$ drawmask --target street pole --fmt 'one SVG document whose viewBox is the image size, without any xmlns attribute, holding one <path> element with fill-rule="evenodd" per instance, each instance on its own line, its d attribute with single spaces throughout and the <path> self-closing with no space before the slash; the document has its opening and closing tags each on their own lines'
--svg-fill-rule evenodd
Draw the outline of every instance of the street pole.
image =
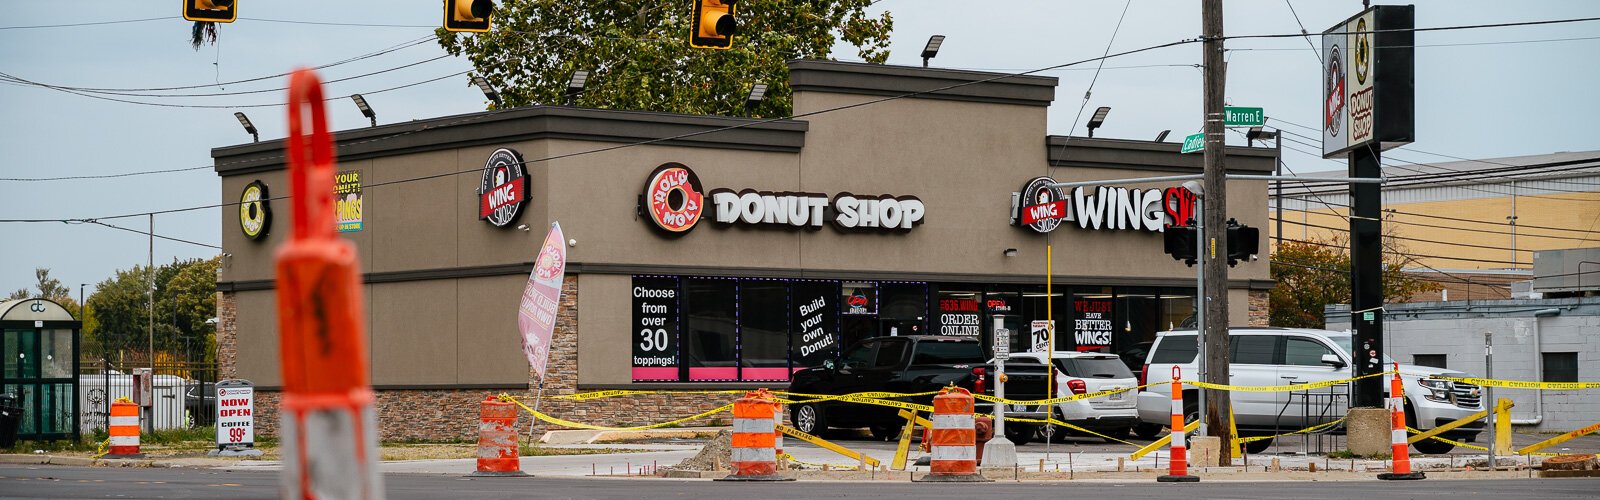
<svg viewBox="0 0 1600 500">
<path fill-rule="evenodd" d="M 1497 413 L 1494 408 L 1496 403 L 1493 384 L 1486 388 L 1486 399 L 1482 406 L 1488 410 L 1486 418 L 1489 436 L 1487 443 L 1487 463 L 1490 471 L 1496 470 L 1495 446 L 1497 442 L 1495 417 Z M 1485 345 L 1485 378 L 1494 379 L 1492 362 L 1493 352 L 1492 331 L 1484 331 Z"/>
<path fill-rule="evenodd" d="M 1351 239 L 1352 295 L 1351 321 L 1354 326 L 1355 363 L 1353 376 L 1360 377 L 1384 372 L 1382 355 L 1385 351 L 1383 343 L 1382 246 L 1380 185 L 1368 183 L 1352 183 L 1349 188 L 1352 205 L 1349 221 Z M 1356 178 L 1381 178 L 1380 158 L 1375 145 L 1356 148 L 1349 153 L 1349 176 Z M 1382 377 L 1372 376 L 1354 381 L 1351 408 L 1383 408 L 1384 390 Z"/>
<path fill-rule="evenodd" d="M 1282 193 L 1282 180 L 1274 181 L 1274 196 L 1276 212 L 1276 229 L 1275 234 L 1276 243 L 1273 253 L 1276 253 L 1281 248 L 1284 228 L 1284 211 Z M 1281 177 L 1283 165 L 1282 156 L 1282 131 L 1278 131 L 1274 136 L 1275 140 L 1275 175 Z"/>
<path fill-rule="evenodd" d="M 148 362 L 151 369 L 149 375 L 152 386 L 155 373 L 153 342 L 154 302 L 155 277 L 153 263 L 154 217 L 153 213 L 148 215 L 148 226 L 149 230 L 148 239 L 147 283 L 148 287 L 147 293 L 148 301 L 147 331 L 148 347 Z M 144 420 L 146 431 L 153 431 L 153 402 L 145 402 L 148 406 L 146 412 L 147 416 Z"/>
<path fill-rule="evenodd" d="M 1214 228 L 1224 228 L 1226 223 L 1224 102 L 1226 73 L 1224 54 L 1222 0 L 1204 0 L 1202 6 L 1204 83 L 1203 88 L 1205 121 L 1204 128 L 1205 137 L 1203 183 L 1204 225 Z M 1215 298 L 1205 297 L 1203 303 L 1210 321 L 1204 326 L 1206 342 L 1204 351 L 1205 367 L 1204 380 L 1213 384 L 1230 384 L 1228 322 L 1229 324 L 1227 249 L 1225 231 L 1214 231 L 1204 238 L 1206 260 L 1203 267 L 1205 287 Z M 1204 412 L 1206 422 L 1225 423 L 1231 411 L 1229 393 L 1206 388 Z M 1225 424 L 1208 429 L 1208 435 L 1218 437 L 1221 443 L 1230 443 L 1233 438 L 1231 428 Z M 1223 464 L 1231 464 L 1233 459 L 1230 446 L 1221 446 L 1218 457 Z"/>
<path fill-rule="evenodd" d="M 1196 309 L 1197 353 L 1207 353 L 1206 331 L 1205 296 L 1206 287 L 1205 282 L 1206 257 L 1203 249 L 1205 240 L 1203 193 L 1196 197 L 1194 223 L 1196 231 L 1195 235 L 1197 264 L 1196 269 Z M 1198 424 L 1196 436 L 1208 436 L 1208 419 L 1202 410 L 1198 416 Z M 1205 380 L 1206 366 L 1206 355 L 1197 356 L 1196 379 Z M 1204 410 L 1207 391 L 1197 391 L 1196 407 Z"/>
</svg>

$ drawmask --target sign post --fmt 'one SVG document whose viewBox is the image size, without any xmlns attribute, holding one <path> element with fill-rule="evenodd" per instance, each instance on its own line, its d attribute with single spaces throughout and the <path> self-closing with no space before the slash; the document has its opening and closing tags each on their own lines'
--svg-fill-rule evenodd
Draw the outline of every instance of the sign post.
<svg viewBox="0 0 1600 500">
<path fill-rule="evenodd" d="M 260 456 L 263 452 L 253 448 L 254 438 L 254 410 L 253 384 L 247 380 L 229 379 L 217 382 L 215 386 L 216 436 L 217 449 L 209 454 L 224 456 Z"/>
<path fill-rule="evenodd" d="M 1004 318 L 998 316 L 994 318 L 993 339 L 995 363 L 994 388 L 994 396 L 1000 400 L 994 403 L 994 417 L 993 437 L 984 444 L 983 453 L 985 465 L 993 467 L 1012 467 L 1017 465 L 1015 444 L 1008 439 L 1005 428 L 1005 405 L 1003 401 L 1005 397 L 1005 360 L 1009 358 L 1011 331 L 1004 326 Z"/>
</svg>

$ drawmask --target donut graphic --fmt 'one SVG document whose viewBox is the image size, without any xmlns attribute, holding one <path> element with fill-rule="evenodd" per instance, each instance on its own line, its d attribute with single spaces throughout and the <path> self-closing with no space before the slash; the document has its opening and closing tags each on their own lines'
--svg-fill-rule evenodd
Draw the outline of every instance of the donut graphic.
<svg viewBox="0 0 1600 500">
<path fill-rule="evenodd" d="M 669 162 L 658 167 L 649 177 L 645 187 L 643 203 L 651 220 L 657 228 L 672 234 L 683 234 L 694 228 L 704 213 L 704 194 L 697 176 L 689 167 L 675 162 Z"/>
</svg>

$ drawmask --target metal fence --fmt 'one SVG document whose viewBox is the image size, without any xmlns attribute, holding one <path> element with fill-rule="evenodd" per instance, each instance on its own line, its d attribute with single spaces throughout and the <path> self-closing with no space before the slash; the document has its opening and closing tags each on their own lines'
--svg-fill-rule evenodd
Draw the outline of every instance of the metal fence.
<svg viewBox="0 0 1600 500">
<path fill-rule="evenodd" d="M 102 360 L 83 362 L 80 367 L 79 392 L 82 430 L 86 434 L 106 429 L 110 403 L 121 397 L 133 399 L 134 394 L 133 371 L 139 368 L 153 368 L 154 375 L 151 385 L 153 399 L 149 413 L 154 430 L 210 426 L 215 424 L 216 414 L 215 384 L 217 380 L 216 364 L 181 362 L 158 362 L 153 365 L 132 363 L 118 364 Z"/>
</svg>

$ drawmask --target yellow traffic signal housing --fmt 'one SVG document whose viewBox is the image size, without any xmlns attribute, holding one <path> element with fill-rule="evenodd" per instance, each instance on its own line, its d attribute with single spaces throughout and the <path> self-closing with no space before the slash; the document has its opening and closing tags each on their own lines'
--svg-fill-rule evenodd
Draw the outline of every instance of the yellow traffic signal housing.
<svg viewBox="0 0 1600 500">
<path fill-rule="evenodd" d="M 444 26 L 446 30 L 457 32 L 486 32 L 490 30 L 492 16 L 495 6 L 492 0 L 444 0 Z"/>
<path fill-rule="evenodd" d="M 738 23 L 735 17 L 735 0 L 695 0 L 695 6 L 692 19 L 690 46 L 696 48 L 727 49 L 731 47 L 733 36 L 738 31 Z"/>
<path fill-rule="evenodd" d="M 236 19 L 235 0 L 183 0 L 184 6 L 183 14 L 185 19 L 191 21 L 197 21 L 231 23 Z"/>
</svg>

